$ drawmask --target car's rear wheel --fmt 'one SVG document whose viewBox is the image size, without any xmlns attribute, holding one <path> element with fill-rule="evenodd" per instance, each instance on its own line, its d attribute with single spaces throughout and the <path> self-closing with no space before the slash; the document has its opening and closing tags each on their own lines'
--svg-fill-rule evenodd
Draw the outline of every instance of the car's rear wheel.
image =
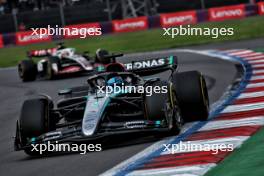
<svg viewBox="0 0 264 176">
<path fill-rule="evenodd" d="M 208 93 L 205 80 L 203 76 L 200 72 L 196 71 L 187 71 L 189 72 L 175 73 L 173 74 L 172 78 L 172 82 L 174 83 L 176 90 L 177 96 L 181 110 L 182 115 L 185 122 L 196 121 L 202 121 L 207 120 L 209 112 L 209 100 Z"/>
<path fill-rule="evenodd" d="M 20 78 L 21 78 L 23 82 L 34 81 L 36 79 L 37 73 L 37 68 L 35 63 L 31 60 L 22 60 L 18 65 L 18 73 Z"/>
<path fill-rule="evenodd" d="M 167 92 L 165 93 L 158 93 L 152 92 L 152 96 L 145 96 L 145 110 L 146 118 L 152 121 L 162 121 L 166 120 L 166 122 L 170 130 L 169 133 L 172 134 L 178 134 L 180 131 L 182 121 L 181 118 L 181 114 L 178 107 L 177 102 L 175 91 L 175 89 L 173 85 L 165 81 L 157 81 L 147 86 L 151 86 L 153 87 L 152 91 L 155 87 L 160 87 L 160 90 L 166 90 L 163 88 L 166 88 Z"/>
<path fill-rule="evenodd" d="M 52 108 L 53 104 L 48 99 L 44 98 L 37 98 L 33 99 L 30 99 L 25 101 L 22 107 L 21 113 L 19 121 L 19 132 L 21 140 L 22 145 L 26 145 L 36 137 L 37 137 L 44 133 L 49 131 L 54 128 L 55 125 L 54 125 L 52 120 L 50 116 L 50 109 Z M 30 151 L 33 149 L 30 147 L 24 150 L 28 155 L 39 155 L 39 153 L 35 151 Z"/>
</svg>

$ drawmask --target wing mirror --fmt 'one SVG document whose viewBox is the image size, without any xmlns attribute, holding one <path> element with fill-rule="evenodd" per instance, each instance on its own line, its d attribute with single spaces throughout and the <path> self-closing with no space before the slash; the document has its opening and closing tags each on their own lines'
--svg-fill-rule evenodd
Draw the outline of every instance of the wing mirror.
<svg viewBox="0 0 264 176">
<path fill-rule="evenodd" d="M 173 69 L 177 69 L 178 64 L 178 60 L 177 56 L 172 56 L 168 59 L 170 59 L 171 65 Z"/>
</svg>

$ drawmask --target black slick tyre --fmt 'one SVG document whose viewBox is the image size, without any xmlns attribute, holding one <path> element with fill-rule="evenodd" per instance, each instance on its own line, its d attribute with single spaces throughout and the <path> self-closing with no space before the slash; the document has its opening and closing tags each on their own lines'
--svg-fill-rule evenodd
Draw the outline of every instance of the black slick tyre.
<svg viewBox="0 0 264 176">
<path fill-rule="evenodd" d="M 31 60 L 22 60 L 18 65 L 18 73 L 20 78 L 21 78 L 23 82 L 34 81 L 36 79 L 37 73 L 37 68 L 35 63 Z"/>
<path fill-rule="evenodd" d="M 202 121 L 207 120 L 209 112 L 209 100 L 208 93 L 205 80 L 203 76 L 200 72 L 196 71 L 187 71 L 189 72 L 175 73 L 173 74 L 172 78 L 172 82 L 174 83 L 176 90 L 177 96 L 181 110 L 182 115 L 185 122 L 198 121 Z"/>
</svg>

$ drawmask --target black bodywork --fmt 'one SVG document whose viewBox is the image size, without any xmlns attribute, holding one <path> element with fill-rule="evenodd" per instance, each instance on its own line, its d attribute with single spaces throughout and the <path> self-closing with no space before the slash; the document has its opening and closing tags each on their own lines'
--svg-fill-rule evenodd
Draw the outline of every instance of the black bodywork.
<svg viewBox="0 0 264 176">
<path fill-rule="evenodd" d="M 27 110 L 22 108 L 22 114 L 17 122 L 17 127 L 15 141 L 15 150 L 26 150 L 31 149 L 31 144 L 50 142 L 77 142 L 94 140 L 109 136 L 133 133 L 138 133 L 142 135 L 157 134 L 175 135 L 179 133 L 180 128 L 184 121 L 189 121 L 182 117 L 181 107 L 178 98 L 177 91 L 175 85 L 175 79 L 177 65 L 177 61 L 176 57 L 171 56 L 166 59 L 165 64 L 144 68 L 134 68 L 129 71 L 119 63 L 116 63 L 114 58 L 113 62 L 105 67 L 104 71 L 88 78 L 86 85 L 63 90 L 59 91 L 59 95 L 64 97 L 54 105 L 51 99 L 47 95 L 36 99 L 43 102 L 47 115 L 46 120 L 48 123 L 36 137 L 32 132 L 23 132 L 23 118 L 28 118 L 23 116 L 23 111 Z M 98 93 L 98 86 L 106 83 L 110 79 L 117 76 L 124 80 L 124 85 L 143 86 L 141 87 L 152 86 L 166 86 L 168 92 L 164 94 L 154 94 L 151 96 L 147 96 L 146 93 L 123 93 L 106 96 L 102 93 Z M 164 81 L 157 78 L 151 78 L 146 80 L 139 75 L 150 75 L 152 69 L 155 73 L 171 70 L 171 74 L 168 80 Z M 206 115 L 206 119 L 208 115 L 208 104 L 206 104 Z M 95 114 L 93 111 L 98 111 L 100 115 Z M 207 90 L 205 85 L 206 93 L 206 97 L 208 100 Z M 29 124 L 34 126 L 36 124 Z"/>
</svg>

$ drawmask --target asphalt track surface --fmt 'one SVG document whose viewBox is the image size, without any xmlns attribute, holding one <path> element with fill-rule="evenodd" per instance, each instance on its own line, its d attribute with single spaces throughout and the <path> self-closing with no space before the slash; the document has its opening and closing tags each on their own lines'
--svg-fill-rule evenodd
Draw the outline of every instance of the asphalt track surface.
<svg viewBox="0 0 264 176">
<path fill-rule="evenodd" d="M 15 123 L 18 118 L 23 101 L 27 98 L 35 95 L 39 93 L 45 93 L 51 96 L 55 101 L 58 100 L 57 90 L 82 84 L 85 84 L 86 76 L 73 78 L 49 81 L 42 80 L 29 83 L 22 83 L 18 78 L 17 71 L 13 69 L 0 70 L 0 175 L 6 176 L 7 175 L 11 176 L 16 175 L 22 176 L 35 175 L 51 176 L 66 175 L 83 175 L 88 176 L 97 175 L 109 169 L 132 156 L 141 151 L 153 143 L 148 140 L 139 143 L 133 144 L 133 142 L 128 145 L 118 146 L 114 146 L 101 152 L 95 152 L 82 155 L 77 153 L 73 154 L 67 154 L 51 156 L 39 158 L 32 158 L 27 156 L 23 151 L 17 152 L 13 150 L 13 138 L 15 131 Z M 233 81 L 237 73 L 235 66 L 229 62 L 200 55 L 181 52 L 170 52 L 167 54 L 176 54 L 179 59 L 179 71 L 194 70 L 199 70 L 206 76 L 206 80 L 209 88 L 209 95 L 211 104 L 218 100 L 227 88 Z M 254 48 L 263 47 L 264 43 L 264 39 L 259 39 L 255 40 L 223 43 L 210 45 L 187 47 L 193 49 L 225 49 Z M 164 79 L 169 75 L 165 73 L 158 75 Z"/>
</svg>

